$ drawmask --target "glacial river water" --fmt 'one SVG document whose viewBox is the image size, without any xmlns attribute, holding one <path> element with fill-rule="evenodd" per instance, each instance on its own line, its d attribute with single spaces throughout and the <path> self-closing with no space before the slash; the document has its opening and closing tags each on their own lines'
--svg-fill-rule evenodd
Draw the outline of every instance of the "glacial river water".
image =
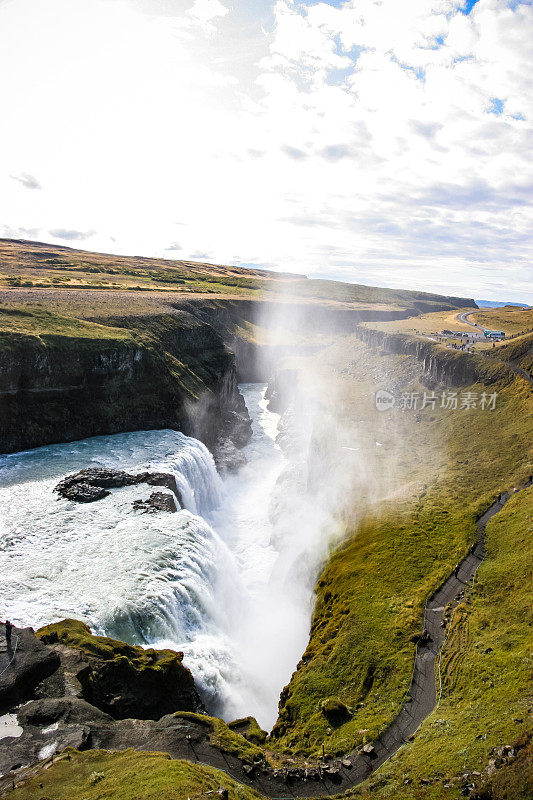
<svg viewBox="0 0 533 800">
<path fill-rule="evenodd" d="M 279 416 L 266 409 L 265 385 L 249 384 L 241 386 L 253 424 L 253 437 L 245 449 L 248 462 L 237 474 L 220 479 L 209 451 L 199 441 L 170 430 L 127 433 L 50 446 L 0 458 L 0 616 L 21 625 L 38 626 L 67 617 L 84 620 L 97 632 L 138 644 L 182 649 L 209 711 L 229 719 L 251 714 L 268 729 L 276 719 L 278 696 L 304 650 L 308 634 L 312 592 L 321 535 L 316 510 L 310 507 L 275 440 Z M 133 510 L 132 501 L 149 496 L 153 488 L 143 485 L 116 489 L 107 497 L 92 504 L 79 504 L 60 498 L 52 490 L 63 476 L 89 466 L 108 466 L 129 471 L 163 471 L 175 474 L 186 507 L 175 514 L 146 514 Z"/>
</svg>

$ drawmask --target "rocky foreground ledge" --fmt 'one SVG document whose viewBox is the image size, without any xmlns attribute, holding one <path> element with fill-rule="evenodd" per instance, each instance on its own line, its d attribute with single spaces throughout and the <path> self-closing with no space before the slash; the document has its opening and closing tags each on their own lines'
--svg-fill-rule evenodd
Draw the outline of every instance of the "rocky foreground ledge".
<svg viewBox="0 0 533 800">
<path fill-rule="evenodd" d="M 117 720 L 131 715 L 141 719 L 156 719 L 175 710 L 204 711 L 190 671 L 182 663 L 183 653 L 170 650 L 145 649 L 109 638 L 92 635 L 87 625 L 77 620 L 65 620 L 42 628 L 36 634 L 31 628 L 19 629 L 13 627 L 10 644 L 5 641 L 5 625 L 0 624 L 0 712 L 4 712 L 15 704 L 29 700 L 44 700 L 68 697 L 83 699 Z"/>
<path fill-rule="evenodd" d="M 203 712 L 204 708 L 196 689 L 192 675 L 182 662 L 183 654 L 169 650 L 144 649 L 105 637 L 94 636 L 84 623 L 74 620 L 66 620 L 41 629 L 36 635 L 31 628 L 13 628 L 10 641 L 6 641 L 4 624 L 0 626 L 0 713 L 15 713 L 24 733 L 15 739 L 9 738 L 0 740 L 0 773 L 4 774 L 20 765 L 38 760 L 43 747 L 53 741 L 55 750 L 59 751 L 68 746 L 84 749 L 93 745 L 90 723 L 108 724 L 128 718 L 139 720 L 157 720 L 176 711 Z M 53 739 L 46 736 L 46 728 L 52 726 Z"/>
<path fill-rule="evenodd" d="M 318 763 L 299 758 L 275 756 L 264 748 L 266 734 L 252 717 L 227 724 L 204 713 L 190 674 L 181 663 L 180 652 L 145 650 L 111 639 L 92 635 L 85 624 L 71 619 L 34 631 L 14 628 L 6 648 L 5 625 L 0 624 L 0 714 L 10 713 L 11 733 L 0 739 L 0 795 L 8 797 L 15 786 L 43 787 L 53 757 L 64 763 L 79 760 L 83 751 L 94 750 L 99 766 L 116 751 L 138 751 L 140 759 L 134 770 L 142 769 L 142 756 L 155 752 L 224 770 L 221 780 L 228 785 L 229 776 L 266 796 L 281 798 L 335 796 L 372 773 L 377 752 L 371 744 L 359 753 L 341 757 L 326 756 Z M 474 800 L 490 800 L 492 783 L 500 778 L 505 786 L 506 772 L 516 762 L 516 769 L 527 768 L 528 738 L 497 749 L 483 774 L 475 773 L 483 785 L 477 791 L 470 782 L 473 774 L 460 775 L 449 782 Z M 195 708 L 195 711 L 177 710 L 155 717 L 174 703 Z M 222 798 L 232 796 L 222 784 L 217 793 Z M 429 785 L 431 780 L 422 780 L 421 785 Z M 42 795 L 24 794 L 36 798 Z"/>
<path fill-rule="evenodd" d="M 11 713 L 12 735 L 0 739 L 0 792 L 24 780 L 33 773 L 29 765 L 45 764 L 54 753 L 93 750 L 119 751 L 128 750 L 165 752 L 173 758 L 206 763 L 224 770 L 243 783 L 260 787 L 268 796 L 286 796 L 288 782 L 305 780 L 311 797 L 328 789 L 330 793 L 340 785 L 340 766 L 335 763 L 297 765 L 292 758 L 279 768 L 270 763 L 263 748 L 267 735 L 251 716 L 228 724 L 205 713 L 190 673 L 182 664 L 182 654 L 167 650 L 147 650 L 105 637 L 94 636 L 83 622 L 65 620 L 38 630 L 13 628 L 10 645 L 6 649 L 5 624 L 0 625 L 0 714 Z"/>
<path fill-rule="evenodd" d="M 38 763 L 46 765 L 52 755 L 64 752 L 95 750 L 120 751 L 129 749 L 167 753 L 173 758 L 200 760 L 231 771 L 246 783 L 252 773 L 265 771 L 266 776 L 273 775 L 259 746 L 267 737 L 253 718 L 238 720 L 232 726 L 206 714 L 189 670 L 182 663 L 182 654 L 169 650 L 144 649 L 105 637 L 94 636 L 83 622 L 66 620 L 38 630 L 13 628 L 7 643 L 5 625 L 0 622 L 0 715 L 9 714 L 10 732 L 0 740 L 0 794 L 29 777 Z"/>
</svg>

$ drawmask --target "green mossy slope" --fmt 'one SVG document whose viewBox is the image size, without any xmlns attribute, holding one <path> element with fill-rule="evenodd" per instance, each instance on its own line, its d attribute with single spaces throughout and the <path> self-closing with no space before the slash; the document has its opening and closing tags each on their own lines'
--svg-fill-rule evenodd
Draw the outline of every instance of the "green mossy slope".
<svg viewBox="0 0 533 800">
<path fill-rule="evenodd" d="M 475 539 L 475 521 L 502 491 L 524 482 L 533 471 L 533 406 L 530 388 L 520 380 L 492 384 L 490 391 L 499 391 L 495 410 L 472 409 L 453 412 L 438 408 L 417 414 L 395 410 L 382 416 L 379 440 L 386 445 L 380 450 L 389 472 L 406 483 L 411 500 L 378 503 L 353 530 L 351 535 L 331 556 L 318 581 L 316 602 L 309 644 L 294 675 L 282 695 L 273 744 L 279 748 L 319 754 L 323 743 L 329 753 L 347 751 L 376 736 L 398 711 L 409 685 L 414 654 L 410 636 L 422 628 L 422 610 L 427 596 L 444 580 Z M 346 420 L 363 417 L 373 427 L 370 405 L 374 402 L 368 383 L 348 382 L 349 373 L 343 373 L 342 392 L 333 402 L 343 404 Z M 330 696 L 339 699 L 354 712 L 349 720 L 336 726 L 327 719 L 320 705 Z M 414 359 L 381 354 L 380 369 L 393 381 L 408 373 Z M 478 399 L 488 386 L 476 384 L 460 388 L 477 394 Z M 363 365 L 369 356 L 361 346 L 354 350 Z M 413 379 L 409 385 L 422 393 L 426 388 Z M 330 372 L 330 382 L 341 382 Z M 354 376 L 361 375 L 356 365 Z"/>
<path fill-rule="evenodd" d="M 469 783 L 493 785 L 483 797 L 513 800 L 529 800 L 533 795 L 533 749 L 530 744 L 520 751 L 520 759 L 506 763 L 497 757 L 500 746 L 526 744 L 533 725 L 531 716 L 533 597 L 533 486 L 520 492 L 489 522 L 486 532 L 487 559 L 479 569 L 474 587 L 456 611 L 448 641 L 444 647 L 441 668 L 443 680 L 442 698 L 438 709 L 423 723 L 413 742 L 408 743 L 369 783 L 369 787 L 379 788 L 380 796 L 409 800 L 422 797 L 432 800 L 461 797 L 462 787 Z M 485 771 L 491 759 L 496 759 L 495 770 L 492 776 Z M 355 794 L 366 794 L 361 787 Z M 429 779 L 430 785 L 420 784 Z"/>
<path fill-rule="evenodd" d="M 164 754 L 128 750 L 121 752 L 90 751 L 84 752 L 70 751 L 70 761 L 64 756 L 45 771 L 40 772 L 9 795 L 12 800 L 76 800 L 187 800 L 205 800 L 208 792 L 216 798 L 219 786 L 227 787 L 230 800 L 257 800 L 260 796 L 254 791 L 241 785 L 218 770 L 179 760 L 173 760 Z"/>
</svg>

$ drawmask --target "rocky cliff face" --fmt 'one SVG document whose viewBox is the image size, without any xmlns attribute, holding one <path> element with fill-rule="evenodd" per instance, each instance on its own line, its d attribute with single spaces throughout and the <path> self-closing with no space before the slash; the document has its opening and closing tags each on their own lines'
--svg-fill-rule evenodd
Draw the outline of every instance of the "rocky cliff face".
<svg viewBox="0 0 533 800">
<path fill-rule="evenodd" d="M 316 349 L 316 345 L 270 345 L 259 342 L 253 335 L 254 325 L 266 332 L 270 327 L 274 329 L 279 325 L 298 334 L 311 333 L 347 334 L 353 331 L 358 322 L 369 320 L 387 320 L 402 319 L 414 314 L 422 313 L 421 309 L 409 308 L 352 308 L 341 306 L 301 303 L 281 300 L 277 302 L 267 300 L 194 299 L 177 303 L 176 307 L 193 315 L 215 329 L 235 355 L 238 379 L 244 382 L 256 382 L 269 380 L 276 366 L 283 358 L 296 352 L 302 355 L 310 354 Z M 246 330 L 252 325 L 252 332 Z"/>
<path fill-rule="evenodd" d="M 477 354 L 452 350 L 437 345 L 431 341 L 396 333 L 390 333 L 370 328 L 356 327 L 355 332 L 356 336 L 374 349 L 401 355 L 411 355 L 421 362 L 425 375 L 431 384 L 447 384 L 453 386 L 467 385 L 480 381 L 486 384 L 499 380 L 512 381 L 513 377 L 512 371 L 503 364 L 493 362 Z"/>
<path fill-rule="evenodd" d="M 233 730 L 220 720 L 206 715 L 191 674 L 182 662 L 182 653 L 169 650 L 146 649 L 105 637 L 93 635 L 84 623 L 74 620 L 65 620 L 48 626 L 35 633 L 31 628 L 12 628 L 7 650 L 0 647 L 0 715 L 7 714 L 8 729 L 0 739 L 0 794 L 23 776 L 27 765 L 46 764 L 48 757 L 69 747 L 78 750 L 151 750 L 168 753 L 171 758 L 190 759 L 192 749 L 196 759 L 229 769 L 241 780 L 248 781 L 253 765 L 263 765 L 264 755 L 255 742 L 262 743 L 266 735 L 252 718 L 237 721 Z M 0 621 L 0 641 L 5 642 L 6 626 Z"/>
<path fill-rule="evenodd" d="M 200 439 L 214 450 L 221 439 L 228 440 L 241 447 L 250 436 L 250 425 L 244 402 L 238 390 L 235 357 L 215 329 L 187 312 L 181 311 L 174 314 L 114 320 L 115 330 L 124 328 L 124 335 L 94 338 L 54 335 L 4 334 L 0 347 L 0 452 L 10 452 L 51 443 L 75 440 L 94 435 L 107 434 L 139 429 L 174 428 Z"/>
<path fill-rule="evenodd" d="M 414 309 L 364 309 L 246 300 L 180 300 L 172 313 L 99 319 L 105 325 L 98 336 L 11 333 L 0 336 L 0 451 L 5 453 L 52 443 L 139 429 L 174 428 L 201 439 L 210 447 L 222 468 L 239 463 L 238 451 L 252 435 L 249 419 L 237 382 L 268 380 L 288 348 L 262 344 L 254 338 L 254 329 L 283 320 L 283 325 L 298 331 L 353 333 L 374 347 L 417 356 L 432 380 L 463 383 L 479 374 L 488 380 L 497 367 L 478 357 L 438 350 L 429 341 L 357 327 L 359 322 L 369 319 L 392 319 L 408 316 Z"/>
</svg>

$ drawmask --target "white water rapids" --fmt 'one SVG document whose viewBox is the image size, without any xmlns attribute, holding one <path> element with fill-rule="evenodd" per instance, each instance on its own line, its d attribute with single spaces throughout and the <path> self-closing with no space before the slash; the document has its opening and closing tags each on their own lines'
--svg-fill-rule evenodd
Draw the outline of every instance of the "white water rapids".
<svg viewBox="0 0 533 800">
<path fill-rule="evenodd" d="M 279 692 L 289 678 L 306 645 L 314 579 L 324 537 L 321 516 L 311 505 L 275 441 L 279 416 L 267 410 L 264 385 L 250 384 L 241 387 L 252 419 L 254 435 L 244 451 L 249 461 L 237 474 L 222 480 L 206 447 L 198 441 L 171 430 L 128 433 L 39 448 L 0 458 L 0 617 L 35 627 L 70 616 L 87 622 L 94 631 L 134 643 L 182 650 L 209 711 L 229 720 L 252 713 L 267 730 L 275 722 Z M 59 497 L 53 490 L 62 477 L 89 466 L 107 466 L 123 470 L 172 472 L 176 477 L 186 508 L 176 513 L 143 514 L 131 508 L 133 500 L 147 497 L 154 488 L 143 485 L 120 488 L 98 502 L 82 505 Z"/>
</svg>

